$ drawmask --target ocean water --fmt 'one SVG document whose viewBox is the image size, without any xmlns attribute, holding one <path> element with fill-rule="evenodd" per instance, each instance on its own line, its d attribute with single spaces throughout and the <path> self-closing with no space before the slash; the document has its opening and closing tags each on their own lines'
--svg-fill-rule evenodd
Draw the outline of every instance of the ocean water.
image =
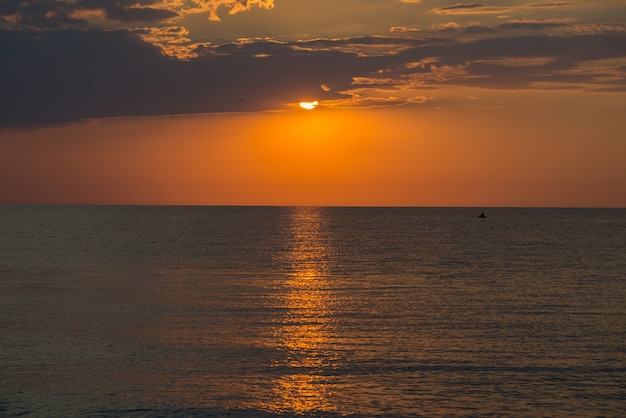
<svg viewBox="0 0 626 418">
<path fill-rule="evenodd" d="M 0 416 L 179 417 L 281 417 L 582 416 L 626 416 L 626 209 L 486 209 L 487 219 L 478 219 L 479 208 L 160 207 L 36 206 L 0 206 Z"/>
</svg>

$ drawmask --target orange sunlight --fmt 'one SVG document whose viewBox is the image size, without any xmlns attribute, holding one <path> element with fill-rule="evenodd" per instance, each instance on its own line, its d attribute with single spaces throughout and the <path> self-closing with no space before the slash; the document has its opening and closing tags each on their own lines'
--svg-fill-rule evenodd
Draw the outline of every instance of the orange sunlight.
<svg viewBox="0 0 626 418">
<path fill-rule="evenodd" d="M 299 105 L 302 108 L 307 110 L 311 110 L 315 109 L 318 105 L 319 104 L 318 101 L 313 101 L 309 102 L 300 102 Z"/>
<path fill-rule="evenodd" d="M 289 280 L 283 282 L 284 290 L 278 305 L 283 307 L 284 317 L 279 318 L 281 325 L 276 334 L 276 338 L 287 353 L 287 357 L 284 361 L 294 373 L 281 375 L 274 383 L 274 394 L 263 408 L 276 413 L 294 413 L 299 415 L 332 407 L 329 398 L 330 388 L 323 376 L 309 372 L 328 366 L 332 358 L 331 342 L 334 336 L 333 309 L 334 296 L 327 282 L 329 253 L 331 250 L 325 226 L 318 210 L 309 208 L 295 208 L 291 216 L 290 250 L 285 256 L 292 269 Z"/>
<path fill-rule="evenodd" d="M 348 110 L 317 108 L 315 112 L 293 110 L 282 112 L 208 115 L 168 118 L 116 119 L 45 129 L 45 136 L 38 130 L 11 131 L 0 137 L 0 155 L 10 156 L 0 167 L 0 189 L 5 203 L 168 204 L 215 205 L 366 205 L 435 206 L 589 206 L 625 206 L 624 186 L 626 177 L 622 164 L 626 143 L 613 133 L 626 131 L 626 123 L 601 106 L 602 97 L 582 110 L 557 104 L 548 112 L 528 114 L 523 108 L 540 102 L 535 96 L 516 96 L 515 108 L 447 110 L 428 109 Z M 592 148 L 586 140 L 596 138 Z"/>
</svg>

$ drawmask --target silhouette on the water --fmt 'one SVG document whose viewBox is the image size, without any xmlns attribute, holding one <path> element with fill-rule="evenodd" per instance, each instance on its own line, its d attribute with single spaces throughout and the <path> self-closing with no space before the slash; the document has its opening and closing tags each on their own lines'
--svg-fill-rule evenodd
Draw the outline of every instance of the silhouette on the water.
<svg viewBox="0 0 626 418">
<path fill-rule="evenodd" d="M 480 218 L 486 218 L 486 214 L 485 216 L 484 212 L 480 212 L 482 213 L 477 217 Z"/>
</svg>

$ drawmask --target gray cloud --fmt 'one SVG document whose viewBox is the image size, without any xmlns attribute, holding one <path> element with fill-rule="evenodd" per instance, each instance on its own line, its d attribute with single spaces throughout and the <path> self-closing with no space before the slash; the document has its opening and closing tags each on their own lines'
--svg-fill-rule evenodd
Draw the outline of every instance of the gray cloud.
<svg viewBox="0 0 626 418">
<path fill-rule="evenodd" d="M 474 34 L 487 34 L 494 33 L 498 31 L 497 29 L 491 26 L 478 24 L 471 24 L 464 27 L 464 31 L 465 33 Z"/>
<path fill-rule="evenodd" d="M 11 0 L 0 3 L 0 20 L 15 27 L 42 28 L 67 28 L 87 26 L 88 22 L 80 16 L 85 12 L 101 12 L 102 18 L 126 22 L 157 22 L 167 20 L 178 16 L 177 11 L 151 7 L 157 2 L 153 0 L 79 0 L 74 2 L 57 0 L 45 1 L 37 1 Z"/>
<path fill-rule="evenodd" d="M 16 25 L 23 26 L 45 28 L 53 28 L 79 25 L 87 23 L 84 19 L 73 17 L 73 13 L 78 9 L 77 4 L 61 1 L 30 2 L 19 0 L 11 0 L 0 3 L 0 18 L 7 23 L 14 21 Z"/>
<path fill-rule="evenodd" d="M 568 6 L 572 6 L 578 4 L 575 2 L 554 2 L 550 3 L 532 4 L 531 4 L 526 7 L 533 8 L 551 8 Z"/>
<path fill-rule="evenodd" d="M 574 19 L 560 19 L 550 18 L 548 19 L 533 19 L 509 20 L 497 25 L 486 25 L 478 23 L 470 23 L 462 25 L 456 22 L 450 22 L 443 24 L 434 25 L 433 29 L 439 32 L 451 32 L 462 31 L 469 34 L 488 34 L 495 33 L 501 30 L 516 30 L 520 29 L 533 30 L 537 30 L 568 27 L 572 28 L 575 23 Z M 608 32 L 607 27 L 599 32 Z"/>
<path fill-rule="evenodd" d="M 522 20 L 511 20 L 503 23 L 498 27 L 505 29 L 536 29 L 553 28 L 567 26 L 572 23 L 572 19 L 526 19 Z"/>
<path fill-rule="evenodd" d="M 315 94 L 327 98 L 335 97 L 337 93 L 323 91 L 320 87 L 323 83 L 329 86 L 350 85 L 351 75 L 359 72 L 359 62 L 350 54 L 333 51 L 313 52 L 292 50 L 290 46 L 272 42 L 259 42 L 239 45 L 231 44 L 209 48 L 200 46 L 201 57 L 187 61 L 182 61 L 163 55 L 160 49 L 142 41 L 132 33 L 124 30 L 112 31 L 33 31 L 0 31 L 0 61 L 12 64 L 0 66 L 3 93 L 0 97 L 0 126 L 22 126 L 68 122 L 101 117 L 162 115 L 188 113 L 246 111 L 274 109 L 303 96 Z"/>
<path fill-rule="evenodd" d="M 117 0 L 113 1 L 107 0 L 80 0 L 78 4 L 79 9 L 96 10 L 104 10 L 107 19 L 111 19 L 128 22 L 136 21 L 151 22 L 157 22 L 173 18 L 179 15 L 175 12 L 170 10 L 146 7 L 157 2 L 153 0 L 134 1 L 136 0 Z"/>
<path fill-rule="evenodd" d="M 438 9 L 442 11 L 459 10 L 465 10 L 472 9 L 483 8 L 486 6 L 483 4 L 458 4 L 454 5 L 441 7 Z"/>
<path fill-rule="evenodd" d="M 620 32 L 575 35 L 484 38 L 460 41 L 445 37 L 390 36 L 284 42 L 265 40 L 227 43 L 222 45 L 185 45 L 194 50 L 194 58 L 180 60 L 163 53 L 162 49 L 145 41 L 135 32 L 124 30 L 106 31 L 102 30 L 16 31 L 0 30 L 0 62 L 9 63 L 0 67 L 0 126 L 24 127 L 73 122 L 93 118 L 129 116 L 147 116 L 194 113 L 262 111 L 282 108 L 305 97 L 314 97 L 323 102 L 347 106 L 372 105 L 395 105 L 422 101 L 423 91 L 448 85 L 475 86 L 491 88 L 533 88 L 542 85 L 605 91 L 623 91 L 626 78 L 623 63 L 626 58 L 626 33 Z"/>
<path fill-rule="evenodd" d="M 440 14 L 448 14 L 461 15 L 466 14 L 470 15 L 477 14 L 485 14 L 502 13 L 514 10 L 513 6 L 511 7 L 489 6 L 484 4 L 479 3 L 467 4 L 459 3 L 454 5 L 440 7 L 433 10 L 433 12 Z"/>
<path fill-rule="evenodd" d="M 476 15 L 485 14 L 508 13 L 516 12 L 521 10 L 544 9 L 562 8 L 564 7 L 577 6 L 579 3 L 563 1 L 565 2 L 554 2 L 523 5 L 509 5 L 495 6 L 478 3 L 467 4 L 463 3 L 458 3 L 454 5 L 440 7 L 432 10 L 432 12 L 439 14 L 458 15 Z"/>
<path fill-rule="evenodd" d="M 609 70 L 614 79 L 606 83 L 599 81 L 606 73 L 607 69 L 599 66 L 593 71 L 582 71 L 578 68 L 583 64 L 587 64 L 604 60 L 626 59 L 626 50 L 623 46 L 626 39 L 626 34 L 603 34 L 560 37 L 552 36 L 540 36 L 482 39 L 469 43 L 457 44 L 441 47 L 418 48 L 407 52 L 417 55 L 413 58 L 438 57 L 431 65 L 437 68 L 454 68 L 458 70 L 450 77 L 433 80 L 427 77 L 421 77 L 426 84 L 451 84 L 504 89 L 530 88 L 545 83 L 564 88 L 574 86 L 580 89 L 589 89 L 604 88 L 608 90 L 619 87 L 626 79 L 626 74 L 622 72 L 618 78 L 614 69 Z"/>
</svg>

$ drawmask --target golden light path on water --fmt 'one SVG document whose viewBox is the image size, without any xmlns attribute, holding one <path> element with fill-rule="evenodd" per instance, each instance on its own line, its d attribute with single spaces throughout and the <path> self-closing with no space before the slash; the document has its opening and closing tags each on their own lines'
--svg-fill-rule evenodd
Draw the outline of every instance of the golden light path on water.
<svg viewBox="0 0 626 418">
<path fill-rule="evenodd" d="M 275 382 L 273 401 L 265 407 L 272 412 L 301 414 L 316 411 L 331 411 L 335 409 L 330 401 L 330 384 L 323 372 L 332 367 L 332 358 L 328 349 L 334 330 L 332 301 L 329 292 L 328 274 L 330 245 L 323 217 L 318 208 L 294 208 L 291 217 L 290 246 L 287 255 L 293 272 L 288 280 L 284 283 L 285 289 L 283 305 L 287 313 L 277 333 L 277 345 L 287 352 L 285 364 L 276 364 L 288 370 Z"/>
</svg>

